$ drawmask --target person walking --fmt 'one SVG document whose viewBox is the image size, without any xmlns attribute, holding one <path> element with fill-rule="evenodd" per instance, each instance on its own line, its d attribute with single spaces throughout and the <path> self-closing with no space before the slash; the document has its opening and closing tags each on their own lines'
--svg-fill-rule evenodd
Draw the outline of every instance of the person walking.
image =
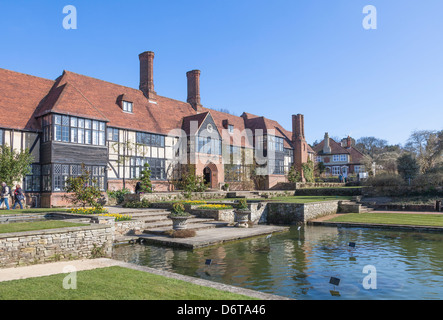
<svg viewBox="0 0 443 320">
<path fill-rule="evenodd" d="M 25 198 L 23 191 L 21 188 L 21 187 L 18 183 L 15 190 L 13 195 L 15 202 L 14 201 L 13 211 L 16 207 L 18 203 L 19 204 L 21 209 L 23 209 L 23 206 L 21 200 L 22 202 Z"/>
<path fill-rule="evenodd" d="M 9 203 L 10 189 L 6 184 L 5 182 L 2 182 L 1 186 L 2 185 L 0 197 L 0 207 L 3 203 L 4 202 L 6 206 L 7 211 L 8 210 L 10 210 Z"/>
</svg>

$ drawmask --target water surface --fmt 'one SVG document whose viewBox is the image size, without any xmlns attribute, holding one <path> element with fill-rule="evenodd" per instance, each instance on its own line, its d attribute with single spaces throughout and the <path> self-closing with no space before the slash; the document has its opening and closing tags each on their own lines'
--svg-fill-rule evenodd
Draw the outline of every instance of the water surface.
<svg viewBox="0 0 443 320">
<path fill-rule="evenodd" d="M 116 246 L 113 254 L 115 259 L 163 270 L 298 299 L 443 299 L 443 234 L 377 229 L 307 226 L 298 231 L 296 227 L 292 227 L 288 233 L 274 234 L 271 238 L 260 237 L 192 251 L 187 250 L 140 244 Z M 341 280 L 337 287 L 329 283 L 332 276 Z M 211 265 L 205 265 L 207 259 L 213 260 Z M 355 243 L 355 247 L 349 247 L 350 242 Z M 369 272 L 363 269 L 369 265 Z"/>
</svg>

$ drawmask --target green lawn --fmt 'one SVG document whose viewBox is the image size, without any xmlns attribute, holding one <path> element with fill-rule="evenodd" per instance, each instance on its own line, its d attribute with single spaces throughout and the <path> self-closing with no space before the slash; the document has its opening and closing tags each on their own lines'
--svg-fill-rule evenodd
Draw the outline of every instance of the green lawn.
<svg viewBox="0 0 443 320">
<path fill-rule="evenodd" d="M 387 224 L 406 225 L 429 226 L 436 226 L 443 227 L 443 214 L 416 214 L 394 213 L 372 213 L 360 213 L 343 214 L 337 217 L 327 220 L 329 222 L 345 222 L 356 223 L 379 224 Z"/>
<path fill-rule="evenodd" d="M 62 208 L 33 208 L 29 209 L 25 209 L 5 210 L 6 209 L 0 210 L 0 214 L 22 214 L 27 213 L 25 214 L 32 213 L 41 213 L 60 212 L 66 212 L 70 209 Z M 13 207 L 11 206 L 10 206 L 11 208 Z"/>
<path fill-rule="evenodd" d="M 46 220 L 44 221 L 22 222 L 17 222 L 6 224 L 0 224 L 0 233 L 8 233 L 21 232 L 39 230 L 51 229 L 69 227 L 86 226 L 86 224 L 75 223 L 55 220 Z"/>
<path fill-rule="evenodd" d="M 43 277 L 4 282 L 0 282 L 0 299 L 5 300 L 245 300 L 253 298 L 200 286 L 186 282 L 131 269 L 119 267 L 109 267 L 92 270 L 77 272 L 77 289 L 64 289 L 62 285 L 66 274 L 61 274 Z"/>
</svg>

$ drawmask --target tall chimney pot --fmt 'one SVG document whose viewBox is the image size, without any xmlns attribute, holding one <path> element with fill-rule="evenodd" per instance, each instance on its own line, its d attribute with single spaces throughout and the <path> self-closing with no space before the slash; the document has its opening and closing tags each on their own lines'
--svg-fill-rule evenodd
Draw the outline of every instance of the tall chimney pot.
<svg viewBox="0 0 443 320">
<path fill-rule="evenodd" d="M 200 90 L 200 74 L 201 74 L 200 70 L 193 70 L 188 72 L 187 73 L 187 88 L 188 92 L 187 101 L 192 106 L 195 111 L 198 111 L 199 108 L 203 106 L 201 105 Z"/>
<path fill-rule="evenodd" d="M 153 60 L 154 62 L 154 52 L 150 51 L 146 51 L 139 55 L 140 65 L 140 89 L 148 99 L 153 99 L 156 94 L 154 87 Z"/>
</svg>

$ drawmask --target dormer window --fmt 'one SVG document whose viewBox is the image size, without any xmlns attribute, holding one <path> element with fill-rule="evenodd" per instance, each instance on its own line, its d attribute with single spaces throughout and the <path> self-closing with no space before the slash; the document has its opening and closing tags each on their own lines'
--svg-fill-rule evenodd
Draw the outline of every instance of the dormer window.
<svg viewBox="0 0 443 320">
<path fill-rule="evenodd" d="M 128 101 L 122 101 L 122 107 L 123 111 L 131 113 L 133 112 L 133 103 Z"/>
<path fill-rule="evenodd" d="M 231 134 L 235 133 L 234 132 L 234 126 L 232 125 L 228 125 L 228 132 Z"/>
</svg>

